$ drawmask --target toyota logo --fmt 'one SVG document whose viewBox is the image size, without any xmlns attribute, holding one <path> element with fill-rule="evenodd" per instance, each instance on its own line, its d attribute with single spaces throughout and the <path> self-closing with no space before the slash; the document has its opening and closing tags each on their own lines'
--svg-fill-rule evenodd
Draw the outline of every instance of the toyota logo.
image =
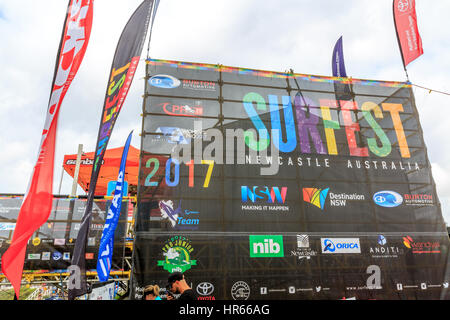
<svg viewBox="0 0 450 320">
<path fill-rule="evenodd" d="M 210 283 L 206 282 L 203 282 L 198 285 L 197 286 L 196 290 L 198 294 L 203 296 L 207 296 L 212 294 L 214 290 L 214 286 Z"/>
</svg>

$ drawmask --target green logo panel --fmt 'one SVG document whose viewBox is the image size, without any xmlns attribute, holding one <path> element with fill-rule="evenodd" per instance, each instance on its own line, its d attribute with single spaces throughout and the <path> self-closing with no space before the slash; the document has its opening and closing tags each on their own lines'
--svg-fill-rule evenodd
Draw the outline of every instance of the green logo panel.
<svg viewBox="0 0 450 320">
<path fill-rule="evenodd" d="M 249 241 L 250 257 L 254 258 L 267 257 L 284 257 L 283 235 L 249 235 Z"/>
</svg>

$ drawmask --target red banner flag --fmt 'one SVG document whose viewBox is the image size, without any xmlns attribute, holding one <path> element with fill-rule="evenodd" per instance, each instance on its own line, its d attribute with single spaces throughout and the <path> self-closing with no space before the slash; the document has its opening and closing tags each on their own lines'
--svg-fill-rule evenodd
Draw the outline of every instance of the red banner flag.
<svg viewBox="0 0 450 320">
<path fill-rule="evenodd" d="M 66 19 L 64 24 L 62 36 L 56 62 L 55 70 L 45 123 L 40 145 L 37 161 L 33 169 L 32 176 L 19 213 L 11 243 L 8 249 L 2 257 L 2 272 L 9 280 L 14 288 L 17 299 L 19 298 L 21 281 L 27 243 L 30 238 L 39 227 L 46 222 L 51 212 L 53 196 L 53 175 L 57 122 L 61 104 L 68 89 L 79 68 L 85 54 L 91 31 L 93 16 L 93 0 L 69 0 Z"/>
<path fill-rule="evenodd" d="M 395 27 L 396 27 L 397 36 L 402 56 L 403 63 L 405 68 L 411 62 L 423 54 L 422 41 L 418 30 L 415 6 L 415 0 L 393 0 L 393 10 Z"/>
</svg>

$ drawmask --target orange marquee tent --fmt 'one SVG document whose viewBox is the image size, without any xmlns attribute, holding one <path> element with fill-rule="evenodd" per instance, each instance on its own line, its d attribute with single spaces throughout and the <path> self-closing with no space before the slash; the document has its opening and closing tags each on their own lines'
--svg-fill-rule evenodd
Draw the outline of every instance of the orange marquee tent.
<svg viewBox="0 0 450 320">
<path fill-rule="evenodd" d="M 118 173 L 124 147 L 120 147 L 106 150 L 97 182 L 95 195 L 107 195 L 107 190 L 108 182 L 117 180 Z M 128 188 L 129 192 L 134 189 L 133 186 L 137 186 L 139 165 L 139 150 L 130 145 L 127 158 L 125 173 L 125 181 L 127 181 L 129 186 Z M 94 156 L 94 152 L 91 152 L 82 154 L 79 174 L 78 183 L 82 189 L 88 192 Z M 73 179 L 76 165 L 77 154 L 65 155 L 63 165 L 65 171 L 66 171 Z"/>
</svg>

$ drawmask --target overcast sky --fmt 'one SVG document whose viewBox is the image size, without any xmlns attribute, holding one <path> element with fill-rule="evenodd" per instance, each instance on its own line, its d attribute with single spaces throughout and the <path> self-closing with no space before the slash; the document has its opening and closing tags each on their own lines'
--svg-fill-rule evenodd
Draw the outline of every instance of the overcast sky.
<svg viewBox="0 0 450 320">
<path fill-rule="evenodd" d="M 292 68 L 295 72 L 331 76 L 331 52 L 337 39 L 343 35 L 344 52 L 347 74 L 355 78 L 400 81 L 406 80 L 396 38 L 392 15 L 392 0 L 281 0 L 277 1 L 237 0 L 161 0 L 154 26 L 150 51 L 151 58 L 209 63 L 277 71 L 284 71 Z M 25 193 L 37 156 L 38 148 L 45 118 L 57 52 L 68 0 L 0 0 L 0 129 L 0 193 Z M 86 152 L 94 151 L 107 82 L 116 45 L 123 27 L 142 0 L 95 0 L 93 29 L 85 58 L 63 102 L 59 118 L 54 185 L 54 192 L 58 193 L 64 154 L 75 154 L 80 143 Z M 424 54 L 407 67 L 411 83 L 450 93 L 450 19 L 450 0 L 416 0 L 419 30 L 423 42 Z M 447 114 L 450 107 L 450 96 L 414 88 L 417 106 L 445 220 L 450 224 L 450 144 L 447 136 L 450 120 Z M 132 145 L 140 148 L 142 95 L 144 90 L 144 63 L 142 60 L 111 137 L 109 148 L 123 146 L 129 132 L 134 129 Z M 68 174 L 63 174 L 61 194 L 70 194 L 72 180 Z M 146 57 L 146 45 L 141 58 Z"/>
</svg>

